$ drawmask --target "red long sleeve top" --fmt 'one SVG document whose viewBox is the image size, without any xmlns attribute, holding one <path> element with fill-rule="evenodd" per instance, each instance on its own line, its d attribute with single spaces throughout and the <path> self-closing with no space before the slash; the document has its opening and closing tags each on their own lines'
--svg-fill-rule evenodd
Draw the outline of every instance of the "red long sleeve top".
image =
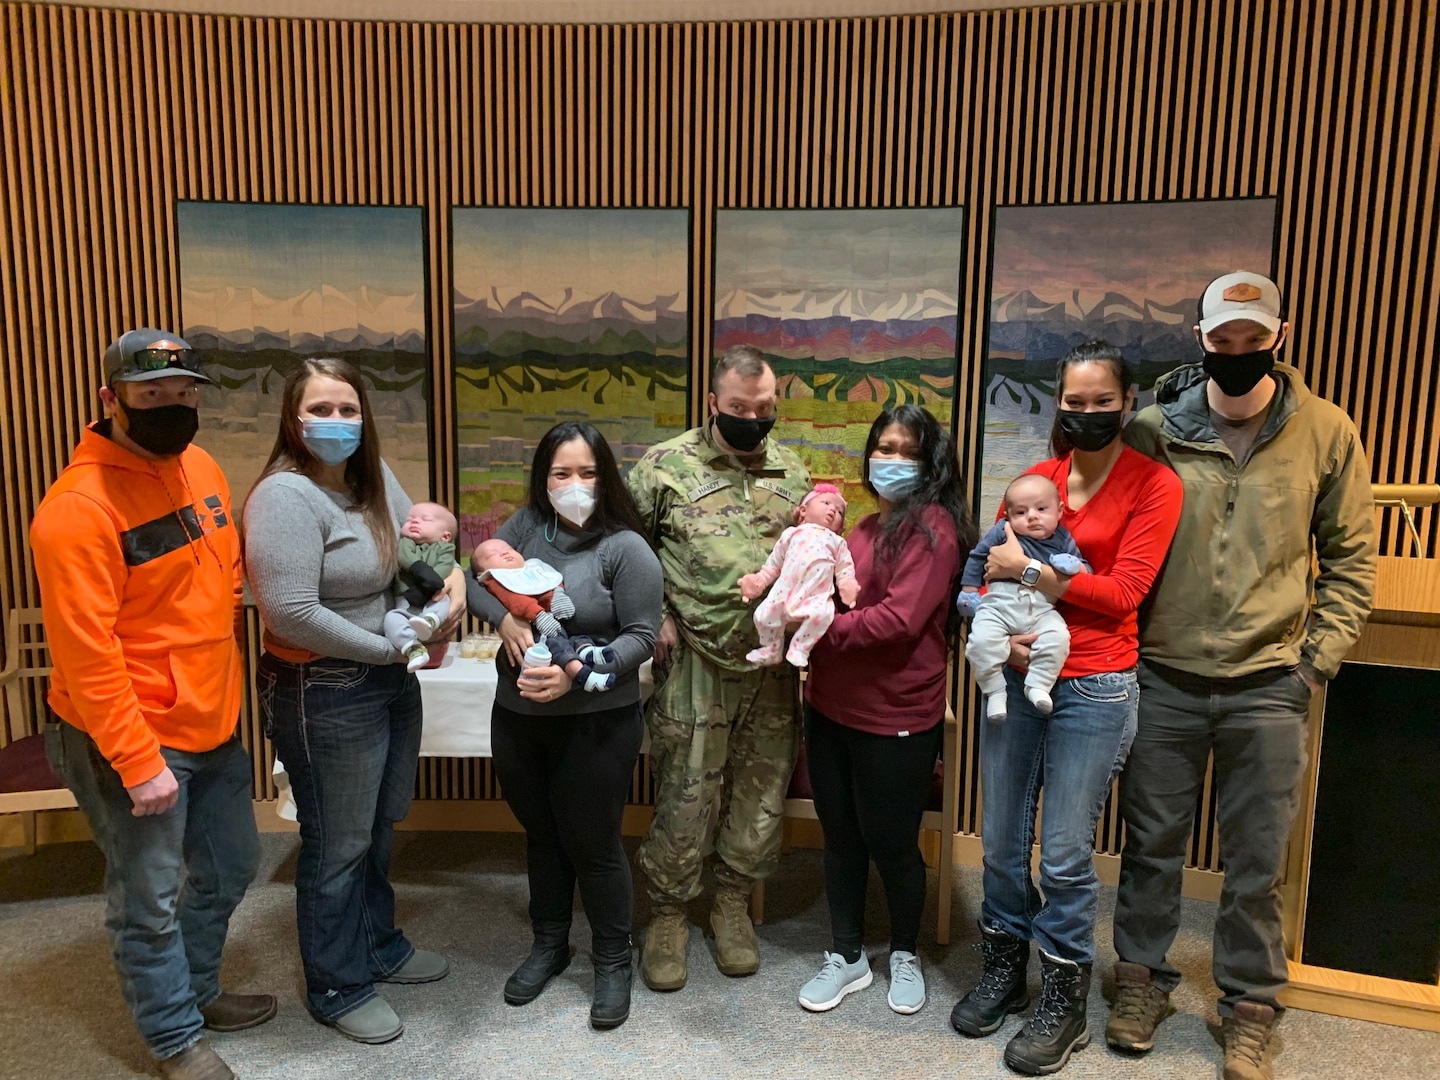
<svg viewBox="0 0 1440 1080">
<path fill-rule="evenodd" d="M 1069 455 L 1039 463 L 1027 472 L 1046 476 L 1057 484 L 1064 509 L 1061 519 L 1094 572 L 1072 576 L 1068 590 L 1056 606 L 1071 631 L 1071 651 L 1060 675 L 1065 678 L 1130 669 L 1138 660 L 1137 611 L 1163 565 L 1178 523 L 1183 499 L 1183 487 L 1175 472 L 1126 446 L 1099 490 L 1078 510 L 1070 508 L 1068 495 Z"/>
<path fill-rule="evenodd" d="M 839 613 L 811 653 L 805 695 L 812 707 L 837 723 L 875 734 L 895 736 L 927 730 L 944 720 L 948 655 L 945 627 L 962 558 L 952 518 L 937 505 L 926 510 L 922 519 L 935 535 L 933 547 L 922 532 L 914 529 L 904 540 L 894 562 L 881 560 L 875 546 L 880 533 L 879 516 L 872 515 L 859 521 L 846 540 L 862 590 L 853 610 Z"/>
</svg>

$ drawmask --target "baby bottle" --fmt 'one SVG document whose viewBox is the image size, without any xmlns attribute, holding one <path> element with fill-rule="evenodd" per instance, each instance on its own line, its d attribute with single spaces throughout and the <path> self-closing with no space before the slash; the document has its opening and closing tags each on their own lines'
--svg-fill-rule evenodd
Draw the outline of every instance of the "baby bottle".
<svg viewBox="0 0 1440 1080">
<path fill-rule="evenodd" d="M 531 645 L 523 656 L 521 678 L 525 677 L 525 673 L 532 668 L 551 666 L 552 661 L 551 654 L 542 638 Z"/>
</svg>

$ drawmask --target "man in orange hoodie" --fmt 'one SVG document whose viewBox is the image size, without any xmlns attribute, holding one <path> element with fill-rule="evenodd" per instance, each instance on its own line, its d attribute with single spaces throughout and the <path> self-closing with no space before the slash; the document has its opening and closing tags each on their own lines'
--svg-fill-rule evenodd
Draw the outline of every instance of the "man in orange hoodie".
<svg viewBox="0 0 1440 1080">
<path fill-rule="evenodd" d="M 197 430 L 200 383 L 209 382 L 190 347 L 176 334 L 143 328 L 122 334 L 105 352 L 101 397 L 108 418 L 88 426 L 70 463 L 39 505 L 30 535 L 54 672 L 48 701 L 61 722 L 47 728 L 48 755 L 83 809 L 107 861 L 107 930 L 124 998 L 163 1075 L 172 1080 L 228 1080 L 235 1074 L 201 1038 L 202 1028 L 231 1032 L 263 1023 L 277 1011 L 274 996 L 222 993 L 218 976 L 229 919 L 256 873 L 259 849 L 250 796 L 251 764 L 236 731 L 243 675 L 237 637 L 241 589 L 240 547 L 225 478 L 211 456 L 190 444 Z"/>
</svg>

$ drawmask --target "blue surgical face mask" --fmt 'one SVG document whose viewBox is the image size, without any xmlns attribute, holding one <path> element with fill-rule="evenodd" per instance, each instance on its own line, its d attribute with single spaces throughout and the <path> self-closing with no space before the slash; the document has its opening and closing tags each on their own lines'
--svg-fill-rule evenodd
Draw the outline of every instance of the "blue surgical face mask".
<svg viewBox="0 0 1440 1080">
<path fill-rule="evenodd" d="M 339 465 L 348 460 L 360 446 L 362 434 L 362 420 L 328 417 L 301 417 L 301 433 L 306 446 L 316 458 L 328 465 Z"/>
<path fill-rule="evenodd" d="M 869 462 L 869 478 L 878 495 L 890 502 L 897 502 L 914 491 L 920 484 L 921 479 L 919 462 L 907 459 L 871 458 Z"/>
</svg>

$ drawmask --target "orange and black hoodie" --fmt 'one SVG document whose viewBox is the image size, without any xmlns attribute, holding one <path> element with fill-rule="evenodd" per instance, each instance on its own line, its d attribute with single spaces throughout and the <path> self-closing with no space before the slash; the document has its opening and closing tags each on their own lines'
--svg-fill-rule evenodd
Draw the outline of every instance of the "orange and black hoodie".
<svg viewBox="0 0 1440 1080">
<path fill-rule="evenodd" d="M 241 697 L 241 660 L 235 634 L 241 591 L 240 545 L 225 477 L 208 453 L 192 445 L 177 458 L 151 461 L 138 456 L 109 439 L 110 420 L 88 427 L 72 460 L 39 505 L 30 533 L 46 631 L 54 667 L 49 702 L 60 718 L 87 732 L 128 788 L 152 779 L 166 767 L 159 747 L 198 752 L 214 749 L 234 734 Z"/>
</svg>

